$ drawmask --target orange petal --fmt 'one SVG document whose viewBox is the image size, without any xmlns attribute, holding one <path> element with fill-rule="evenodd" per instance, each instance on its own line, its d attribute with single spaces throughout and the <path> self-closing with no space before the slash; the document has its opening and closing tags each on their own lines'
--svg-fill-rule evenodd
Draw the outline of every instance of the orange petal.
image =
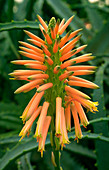
<svg viewBox="0 0 109 170">
<path fill-rule="evenodd" d="M 49 35 L 50 34 L 47 34 L 43 29 L 43 33 L 46 39 L 48 44 L 52 44 L 52 41 Z"/>
<path fill-rule="evenodd" d="M 31 38 L 35 40 L 40 42 L 41 43 L 45 44 L 45 43 L 42 39 L 30 32 L 26 30 L 23 31 Z"/>
<path fill-rule="evenodd" d="M 61 135 L 61 113 L 62 101 L 61 97 L 57 97 L 56 100 L 56 135 L 57 137 Z"/>
<path fill-rule="evenodd" d="M 97 68 L 96 66 L 89 66 L 84 65 L 80 66 L 71 66 L 67 67 L 68 72 L 69 71 L 82 70 L 93 70 Z"/>
<path fill-rule="evenodd" d="M 61 69 L 67 68 L 67 67 L 72 65 L 75 64 L 75 61 L 70 60 L 66 62 L 64 62 L 64 63 L 60 65 Z"/>
<path fill-rule="evenodd" d="M 73 76 L 78 75 L 89 75 L 94 73 L 96 71 L 88 70 L 79 70 L 77 71 L 78 70 L 74 71 Z"/>
<path fill-rule="evenodd" d="M 24 65 L 28 68 L 37 69 L 39 69 L 45 71 L 47 70 L 47 66 L 39 64 L 33 64 L 29 63 Z"/>
<path fill-rule="evenodd" d="M 73 86 L 77 86 L 89 88 L 95 89 L 99 88 L 96 84 L 92 83 L 81 82 L 79 81 L 73 81 L 71 80 L 67 82 L 69 84 L 67 85 Z"/>
<path fill-rule="evenodd" d="M 70 65 L 71 62 L 75 62 L 76 64 L 79 63 L 83 62 L 88 61 L 94 58 L 93 56 L 89 56 L 92 54 L 84 54 L 86 55 L 82 55 L 78 57 L 76 57 L 65 62 L 64 61 L 64 65 L 66 63 L 68 65 Z"/>
<path fill-rule="evenodd" d="M 29 90 L 27 89 L 35 85 L 42 84 L 43 82 L 43 80 L 41 79 L 37 79 L 39 80 L 35 80 L 24 85 L 17 89 L 14 93 L 20 93 L 24 91 Z"/>
<path fill-rule="evenodd" d="M 31 117 L 26 123 L 19 134 L 19 136 L 23 136 L 22 137 L 21 139 L 25 136 L 30 129 L 33 123 L 39 114 L 41 110 L 41 106 L 40 105 L 36 111 L 35 111 Z"/>
<path fill-rule="evenodd" d="M 65 19 L 64 17 L 59 25 L 59 31 L 64 24 L 65 20 Z"/>
<path fill-rule="evenodd" d="M 37 16 L 37 17 L 40 22 L 44 28 L 46 32 L 48 29 L 48 27 L 44 20 L 38 15 Z"/>
<path fill-rule="evenodd" d="M 58 41 L 56 40 L 53 48 L 53 52 L 56 53 L 58 50 Z"/>
<path fill-rule="evenodd" d="M 47 135 L 48 130 L 50 125 L 51 120 L 51 116 L 46 116 L 45 119 L 42 130 L 42 136 L 39 140 L 39 144 L 38 151 L 42 152 L 41 153 L 41 157 L 43 157 L 43 151 L 45 151 L 45 142 Z"/>
<path fill-rule="evenodd" d="M 54 28 L 51 27 L 51 35 L 52 39 L 55 39 L 56 38 L 56 34 L 55 33 Z"/>
<path fill-rule="evenodd" d="M 45 120 L 47 114 L 48 106 L 49 108 L 49 103 L 48 102 L 44 102 L 43 105 L 40 116 L 37 123 L 36 131 L 34 137 L 40 137 L 38 138 L 42 137 L 42 131 Z"/>
<path fill-rule="evenodd" d="M 59 76 L 59 80 L 61 81 L 67 78 L 74 73 L 71 71 L 67 72 L 66 72 Z"/>
<path fill-rule="evenodd" d="M 39 61 L 33 60 L 15 60 L 10 62 L 14 64 L 22 65 L 30 63 L 37 64 L 42 64 L 44 63 Z"/>
<path fill-rule="evenodd" d="M 69 86 L 65 86 L 65 91 L 67 91 L 72 94 L 82 97 L 88 99 L 90 99 L 90 97 L 82 92 Z"/>
<path fill-rule="evenodd" d="M 59 28 L 60 20 L 58 19 L 55 26 L 54 30 L 55 36 L 57 33 Z"/>
<path fill-rule="evenodd" d="M 59 72 L 60 68 L 60 66 L 58 64 L 54 69 L 53 71 L 55 75 L 56 74 Z"/>
<path fill-rule="evenodd" d="M 74 103 L 72 103 L 71 108 L 72 113 L 74 121 L 75 129 L 75 133 L 77 141 L 78 141 L 78 137 L 80 140 L 82 138 L 82 134 L 79 122 L 79 117 L 78 119 L 77 111 L 75 107 Z"/>
<path fill-rule="evenodd" d="M 49 75 L 47 74 L 35 74 L 30 76 L 27 78 L 31 80 L 38 79 L 48 79 L 49 77 Z"/>
<path fill-rule="evenodd" d="M 9 75 L 14 76 L 23 76 L 23 75 L 27 76 L 35 74 L 44 73 L 42 71 L 36 70 L 15 70 L 14 72 L 9 74 Z"/>
<path fill-rule="evenodd" d="M 65 109 L 65 117 L 66 127 L 68 131 L 71 131 L 71 118 L 70 107 L 70 103 Z"/>
<path fill-rule="evenodd" d="M 72 32 L 69 36 L 67 40 L 68 41 L 78 34 L 82 29 L 78 29 L 78 30 Z"/>
<path fill-rule="evenodd" d="M 53 64 L 53 60 L 48 56 L 46 56 L 44 57 L 46 61 L 47 61 L 49 65 L 52 65 Z"/>
<path fill-rule="evenodd" d="M 61 111 L 61 134 L 62 132 L 61 140 L 60 138 L 62 149 L 64 144 L 68 144 L 69 142 L 67 132 L 65 121 L 64 109 L 62 106 Z"/>
<path fill-rule="evenodd" d="M 34 97 L 29 106 L 27 112 L 27 118 L 29 118 L 37 108 L 43 95 L 44 95 L 44 92 L 40 92 L 42 93 L 39 93 Z"/>
<path fill-rule="evenodd" d="M 85 83 L 89 84 L 91 87 L 96 88 L 94 87 L 99 88 L 99 86 L 98 86 L 94 83 L 92 83 L 92 82 L 79 77 L 73 76 L 69 76 L 69 80 L 71 80 Z"/>
<path fill-rule="evenodd" d="M 71 32 L 70 31 L 62 38 L 61 39 L 61 40 L 59 44 L 59 46 L 61 49 L 68 40 L 68 38 Z"/>
<path fill-rule="evenodd" d="M 51 83 L 47 83 L 43 85 L 38 88 L 37 91 L 38 93 L 42 91 L 46 91 L 45 90 L 52 87 L 54 85 Z"/>
<path fill-rule="evenodd" d="M 33 39 L 27 39 L 29 42 L 39 47 L 43 46 L 41 45 L 45 46 L 46 46 L 46 45 L 40 42 Z"/>
<path fill-rule="evenodd" d="M 31 49 L 40 54 L 44 53 L 43 52 L 42 50 L 32 45 L 30 45 L 30 44 L 25 42 L 19 41 L 19 43 L 26 47 Z"/>
<path fill-rule="evenodd" d="M 81 122 L 81 124 L 85 127 L 89 124 L 88 120 L 82 107 L 80 103 L 76 101 L 74 101 L 75 106 L 79 115 Z"/>
<path fill-rule="evenodd" d="M 27 52 L 31 54 L 37 55 L 41 57 L 44 57 L 44 54 L 41 54 L 31 49 L 25 47 L 19 46 L 20 49 Z"/>
<path fill-rule="evenodd" d="M 36 60 L 43 62 L 44 62 L 44 58 L 41 57 L 36 55 L 25 52 L 21 51 L 19 51 L 20 54 L 26 57 Z"/>
<path fill-rule="evenodd" d="M 41 46 L 42 49 L 45 54 L 50 57 L 51 55 L 51 54 L 47 48 L 43 46 Z"/>
<path fill-rule="evenodd" d="M 67 53 L 66 53 L 60 57 L 60 61 L 62 61 L 63 63 L 63 61 L 68 59 L 72 56 L 74 56 L 72 55 L 76 52 L 75 48 L 74 50 L 70 51 Z"/>
<path fill-rule="evenodd" d="M 64 50 L 65 50 L 70 46 L 74 44 L 80 39 L 81 35 L 79 35 L 71 41 L 69 42 L 64 46 L 60 49 L 60 52 L 64 52 Z"/>
<path fill-rule="evenodd" d="M 65 30 L 68 26 L 74 17 L 75 16 L 73 16 L 69 18 L 63 26 L 59 29 L 58 34 L 61 35 Z"/>
</svg>

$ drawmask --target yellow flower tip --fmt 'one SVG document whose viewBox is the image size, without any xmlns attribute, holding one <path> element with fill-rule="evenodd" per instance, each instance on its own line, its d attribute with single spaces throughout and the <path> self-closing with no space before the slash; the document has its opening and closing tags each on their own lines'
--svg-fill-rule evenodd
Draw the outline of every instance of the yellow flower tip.
<svg viewBox="0 0 109 170">
<path fill-rule="evenodd" d="M 99 89 L 101 88 L 97 85 L 96 84 L 95 89 Z"/>
<path fill-rule="evenodd" d="M 21 120 L 23 117 L 24 116 L 20 116 Z"/>
<path fill-rule="evenodd" d="M 92 99 L 88 96 L 85 96 L 84 98 L 90 100 L 88 99 Z"/>
<path fill-rule="evenodd" d="M 83 29 L 84 28 L 80 28 L 79 30 L 78 28 L 78 32 L 82 31 Z"/>
<path fill-rule="evenodd" d="M 27 35 L 28 31 L 26 30 L 23 30 Z"/>
<path fill-rule="evenodd" d="M 39 151 L 41 152 L 41 158 L 43 158 L 43 150 Z"/>
<path fill-rule="evenodd" d="M 27 41 L 31 42 L 33 40 L 31 39 L 27 39 Z"/>
<path fill-rule="evenodd" d="M 12 73 L 7 74 L 10 76 L 14 76 L 14 75 L 13 71 Z"/>
<path fill-rule="evenodd" d="M 92 56 L 92 59 L 95 59 L 96 57 L 97 56 Z"/>
<path fill-rule="evenodd" d="M 79 39 L 82 37 L 83 33 L 82 33 L 79 35 L 78 36 Z M 79 42 L 78 40 L 77 42 Z M 87 46 L 87 45 L 86 44 L 86 46 Z"/>
<path fill-rule="evenodd" d="M 89 45 L 85 44 L 87 45 L 83 45 L 84 49 L 85 48 Z"/>
<path fill-rule="evenodd" d="M 35 79 L 31 77 L 33 76 L 29 76 L 28 79 L 29 80 L 33 80 Z"/>
<path fill-rule="evenodd" d="M 9 63 L 15 64 L 16 62 L 17 61 L 12 61 Z"/>
<path fill-rule="evenodd" d="M 9 80 L 16 80 L 16 78 L 9 78 Z"/>
<path fill-rule="evenodd" d="M 92 74 L 96 72 L 92 70 L 91 72 L 90 70 L 90 74 Z"/>
<path fill-rule="evenodd" d="M 17 90 L 13 93 L 15 94 L 19 94 L 20 92 L 21 91 Z"/>
<path fill-rule="evenodd" d="M 24 42 L 22 41 L 17 41 L 21 44 Z"/>
<path fill-rule="evenodd" d="M 40 93 L 41 91 L 42 90 L 37 90 L 37 93 Z"/>
<path fill-rule="evenodd" d="M 95 65 L 93 69 L 95 70 L 98 69 L 97 65 L 96 67 Z"/>
<path fill-rule="evenodd" d="M 22 51 L 18 51 L 21 55 L 22 55 Z"/>
</svg>

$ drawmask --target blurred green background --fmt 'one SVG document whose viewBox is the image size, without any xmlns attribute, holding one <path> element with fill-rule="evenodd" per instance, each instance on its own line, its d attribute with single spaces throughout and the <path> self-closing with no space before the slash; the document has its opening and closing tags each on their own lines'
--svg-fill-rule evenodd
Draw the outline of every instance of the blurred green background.
<svg viewBox="0 0 109 170">
<path fill-rule="evenodd" d="M 48 22 L 52 16 L 62 19 L 63 18 L 67 19 L 71 16 L 75 14 L 75 18 L 71 23 L 68 29 L 74 30 L 76 29 L 83 28 L 83 35 L 80 42 L 81 45 L 88 44 L 88 45 L 84 52 L 91 52 L 96 58 L 88 63 L 88 64 L 97 66 L 98 68 L 95 74 L 90 76 L 86 76 L 87 79 L 92 81 L 99 85 L 101 89 L 95 90 L 81 89 L 92 96 L 93 101 L 98 101 L 99 103 L 98 111 L 96 114 L 90 113 L 86 113 L 90 121 L 90 124 L 86 130 L 83 129 L 83 139 L 77 144 L 74 140 L 74 128 L 69 136 L 72 142 L 71 144 L 67 145 L 61 153 L 61 165 L 64 170 L 109 170 L 109 95 L 109 0 L 69 0 L 0 0 L 0 170 L 2 169 L 9 170 L 13 168 L 13 170 L 31 170 L 35 169 L 40 170 L 46 169 L 47 170 L 52 170 L 53 166 L 51 162 L 51 151 L 49 137 L 47 138 L 46 145 L 46 151 L 43 158 L 40 157 L 40 153 L 37 150 L 37 145 L 36 141 L 32 136 L 35 127 L 33 127 L 30 137 L 24 139 L 19 143 L 19 138 L 18 134 L 23 126 L 22 121 L 19 117 L 34 93 L 34 90 L 31 91 L 25 94 L 14 95 L 14 91 L 25 83 L 22 81 L 17 81 L 9 80 L 8 74 L 14 70 L 22 68 L 23 67 L 11 65 L 10 61 L 24 58 L 18 54 L 19 46 L 18 40 L 27 41 L 27 37 L 23 31 L 23 29 L 28 30 L 41 37 L 42 37 L 36 15 L 39 14 L 44 20 Z"/>
</svg>

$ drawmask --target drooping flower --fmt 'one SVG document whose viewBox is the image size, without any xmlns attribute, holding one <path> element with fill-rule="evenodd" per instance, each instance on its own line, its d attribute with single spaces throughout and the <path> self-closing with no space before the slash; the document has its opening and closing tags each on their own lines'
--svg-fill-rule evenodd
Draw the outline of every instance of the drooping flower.
<svg viewBox="0 0 109 170">
<path fill-rule="evenodd" d="M 36 92 L 28 104 L 23 113 L 21 117 L 25 124 L 21 131 L 19 135 L 23 138 L 28 132 L 29 135 L 32 124 L 39 115 L 37 123 L 36 130 L 34 137 L 36 137 L 39 144 L 39 150 L 43 156 L 44 147 L 46 138 L 50 123 L 51 121 L 51 128 L 52 134 L 56 135 L 54 139 L 57 139 L 59 145 L 64 146 L 69 143 L 67 131 L 71 131 L 71 112 L 74 120 L 75 130 L 76 139 L 82 138 L 82 132 L 80 126 L 79 117 L 82 125 L 86 127 L 89 123 L 84 111 L 83 107 L 92 112 L 97 111 L 97 107 L 98 103 L 90 101 L 90 97 L 84 93 L 74 88 L 76 86 L 95 89 L 99 87 L 95 84 L 78 76 L 85 75 L 89 75 L 93 73 L 96 68 L 95 66 L 79 65 L 80 63 L 88 61 L 94 58 L 91 53 L 83 54 L 85 55 L 75 56 L 80 52 L 85 49 L 86 45 L 83 45 L 77 48 L 75 48 L 82 34 L 76 35 L 83 29 L 79 29 L 75 31 L 69 31 L 65 36 L 61 36 L 72 20 L 73 20 L 74 16 L 70 17 L 65 23 L 65 18 L 60 22 L 59 18 L 56 23 L 55 17 L 52 17 L 48 25 L 44 21 L 38 14 L 38 18 L 41 24 L 39 27 L 45 39 L 42 39 L 32 33 L 28 31 L 23 31 L 28 35 L 30 39 L 28 39 L 29 43 L 18 41 L 22 46 L 18 47 L 21 49 L 20 54 L 30 59 L 27 60 L 16 60 L 11 62 L 14 64 L 23 65 L 29 69 L 21 70 L 16 70 L 10 74 L 14 80 L 24 80 L 28 82 L 28 83 L 18 88 L 15 93 L 27 92 L 35 88 Z M 42 96 L 46 99 L 42 106 L 40 106 L 40 103 Z"/>
</svg>

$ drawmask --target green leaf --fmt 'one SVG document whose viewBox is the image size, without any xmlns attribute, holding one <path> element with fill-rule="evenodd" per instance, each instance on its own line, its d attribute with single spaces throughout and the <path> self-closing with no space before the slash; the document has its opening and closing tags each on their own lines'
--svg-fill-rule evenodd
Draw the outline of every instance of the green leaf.
<svg viewBox="0 0 109 170">
<path fill-rule="evenodd" d="M 83 145 L 78 144 L 74 142 L 70 143 L 72 144 L 66 145 L 65 150 L 78 154 L 82 156 L 84 156 L 94 159 L 96 159 L 96 155 L 95 154 L 92 150 L 82 146 Z"/>
<path fill-rule="evenodd" d="M 0 169 L 4 169 L 11 161 L 21 156 L 22 155 L 26 154 L 26 153 L 31 151 L 37 148 L 38 148 L 38 142 L 37 144 L 36 139 L 32 139 L 34 138 L 30 139 L 29 141 L 25 142 L 20 142 L 14 147 L 10 150 L 6 152 L 6 153 L 2 158 L 0 161 Z M 50 144 L 49 135 L 46 140 L 45 144 L 48 145 Z"/>
<path fill-rule="evenodd" d="M 101 56 L 101 52 L 104 56 L 104 52 L 105 54 L 109 47 L 109 21 L 108 19 L 107 23 L 104 24 L 102 28 L 101 30 L 100 28 L 100 30 L 92 39 L 88 45 L 85 50 L 88 52 L 92 52 L 94 56 L 95 55 L 99 55 L 100 54 Z"/>
<path fill-rule="evenodd" d="M 26 21 L 14 21 L 7 23 L 0 23 L 0 32 L 3 31 L 7 31 L 15 29 L 23 29 L 27 28 L 32 29 L 39 29 L 39 26 L 37 21 L 28 21 L 24 20 Z"/>
<path fill-rule="evenodd" d="M 14 0 L 8 0 L 8 12 L 7 10 L 8 21 L 11 21 L 13 17 L 13 12 Z"/>
<path fill-rule="evenodd" d="M 19 158 L 18 161 L 19 163 L 20 161 L 20 164 L 18 163 L 18 168 L 19 166 L 18 170 L 26 169 L 27 170 L 33 170 L 32 166 L 30 161 L 31 153 L 28 153 L 24 155 Z"/>
<path fill-rule="evenodd" d="M 106 117 L 106 112 L 104 104 L 104 100 L 103 85 L 103 80 L 105 67 L 106 67 L 108 63 L 107 62 L 100 67 L 99 68 L 96 74 L 95 81 L 95 83 L 99 85 L 100 87 L 100 89 L 94 90 L 93 99 L 94 101 L 98 101 L 99 103 L 98 110 L 100 111 L 94 115 L 93 118 Z M 109 143 L 106 143 L 105 140 L 103 141 L 95 141 L 95 148 L 98 156 L 97 159 L 97 165 L 99 170 L 106 169 L 104 170 L 108 170 L 108 159 L 105 158 L 109 158 Z M 104 121 L 96 123 L 93 124 L 94 132 L 97 133 L 102 133 L 104 137 L 105 135 L 107 138 L 109 130 L 108 123 L 107 121 Z"/>
<path fill-rule="evenodd" d="M 103 141 L 109 143 L 109 138 L 101 135 L 102 134 L 98 134 L 86 132 L 82 132 L 83 136 L 82 139 L 91 139 Z M 69 135 L 69 139 L 75 139 L 75 132 L 70 132 L 72 133 L 69 133 L 68 137 Z"/>
<path fill-rule="evenodd" d="M 97 118 L 89 121 L 89 124 L 91 124 L 105 121 L 109 121 L 109 117 L 99 117 L 101 118 Z M 71 130 L 72 131 L 76 128 L 74 127 L 72 127 Z M 83 125 L 80 125 L 81 128 Z"/>
<path fill-rule="evenodd" d="M 34 5 L 34 10 L 35 14 L 40 14 L 41 16 L 43 12 L 42 7 L 43 9 L 44 0 L 39 0 L 41 1 L 36 1 Z"/>
<path fill-rule="evenodd" d="M 3 111 L 3 113 L 8 112 L 10 111 L 11 113 L 18 112 L 20 109 L 20 107 L 14 103 L 8 103 L 0 102 L 0 115 Z"/>
<path fill-rule="evenodd" d="M 67 4 L 61 0 L 47 0 L 47 2 L 54 10 L 61 18 L 63 18 L 67 19 L 73 15 L 74 15 L 74 14 L 70 8 L 69 8 L 68 4 Z M 71 28 L 72 26 L 72 29 L 76 30 L 75 29 L 83 28 L 83 36 L 81 38 L 83 41 L 84 42 L 86 43 L 88 38 L 91 38 L 92 36 L 92 32 L 91 32 L 85 28 L 84 23 L 76 16 L 78 15 L 76 15 L 73 20 L 70 24 Z"/>
<path fill-rule="evenodd" d="M 14 143 L 18 142 L 20 139 L 21 138 L 17 135 L 12 134 L 12 131 L 9 137 L 7 133 L 6 134 L 4 137 L 3 134 L 0 136 L 0 144 L 2 145 Z M 22 139 L 25 141 L 28 139 L 26 138 Z M 17 133 L 18 135 L 18 132 Z"/>
<path fill-rule="evenodd" d="M 101 29 L 103 25 L 103 21 L 98 11 L 96 10 L 98 9 L 92 8 L 91 3 L 90 4 L 88 0 L 81 0 L 83 5 L 84 5 L 86 11 L 88 16 L 88 20 L 89 19 L 92 26 L 92 30 L 93 28 L 96 32 L 96 30 L 100 30 Z"/>
<path fill-rule="evenodd" d="M 70 169 L 71 170 L 85 170 L 85 169 L 78 160 L 75 159 L 77 158 L 72 157 L 68 152 L 64 151 L 63 151 L 61 156 L 61 160 L 60 161 L 63 169 L 66 170 Z"/>
</svg>

